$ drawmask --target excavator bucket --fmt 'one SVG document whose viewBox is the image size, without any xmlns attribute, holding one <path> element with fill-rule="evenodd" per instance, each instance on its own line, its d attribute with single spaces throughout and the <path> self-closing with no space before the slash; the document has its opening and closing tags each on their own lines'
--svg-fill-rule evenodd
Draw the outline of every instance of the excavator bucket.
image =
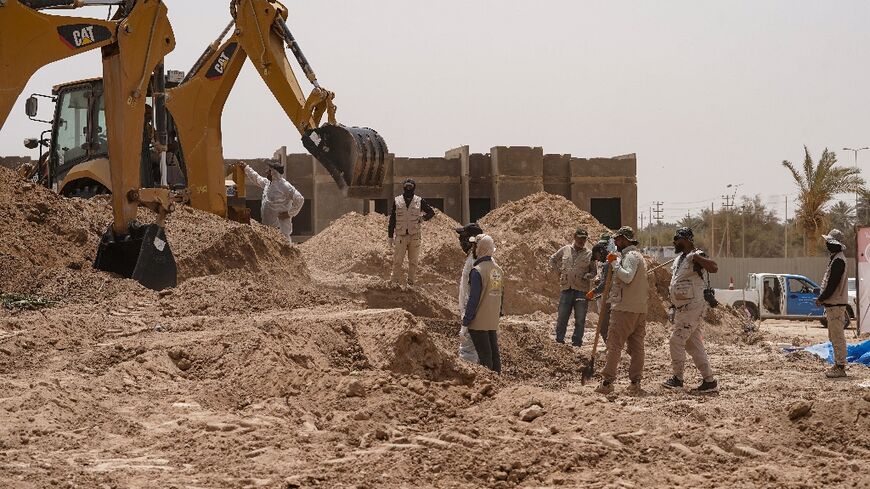
<svg viewBox="0 0 870 489">
<path fill-rule="evenodd" d="M 303 145 L 329 172 L 346 196 L 356 198 L 366 198 L 379 196 L 382 189 L 385 172 L 385 162 L 388 152 L 387 146 L 383 138 L 374 129 L 339 125 L 326 124 L 318 128 L 306 131 L 302 138 Z"/>
<path fill-rule="evenodd" d="M 126 278 L 131 278 L 141 283 L 144 287 L 158 291 L 177 285 L 177 266 L 163 228 L 156 224 L 131 226 L 130 234 L 121 238 L 116 237 L 111 224 L 102 237 L 94 264 L 94 268 L 104 271 L 118 274 Z"/>
</svg>

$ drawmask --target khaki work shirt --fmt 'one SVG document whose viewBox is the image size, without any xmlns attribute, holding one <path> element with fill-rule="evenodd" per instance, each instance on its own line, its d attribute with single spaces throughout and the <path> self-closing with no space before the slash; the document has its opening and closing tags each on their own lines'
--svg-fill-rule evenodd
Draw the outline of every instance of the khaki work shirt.
<svg viewBox="0 0 870 489">
<path fill-rule="evenodd" d="M 591 289 L 591 281 L 596 275 L 597 271 L 596 262 L 593 261 L 591 252 L 585 248 L 577 250 L 572 243 L 561 248 L 549 258 L 549 266 L 560 276 L 560 286 L 561 290 L 565 290 L 572 289 L 585 292 Z"/>
</svg>

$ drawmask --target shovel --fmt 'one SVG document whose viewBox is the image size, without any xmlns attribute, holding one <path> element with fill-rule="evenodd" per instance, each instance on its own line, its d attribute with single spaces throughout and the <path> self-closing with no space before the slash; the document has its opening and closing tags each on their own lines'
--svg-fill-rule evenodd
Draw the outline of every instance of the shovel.
<svg viewBox="0 0 870 489">
<path fill-rule="evenodd" d="M 581 376 L 581 385 L 585 385 L 587 381 L 591 379 L 594 373 L 594 367 L 596 359 L 598 344 L 602 325 L 606 317 L 606 315 L 602 313 L 599 317 L 596 327 L 595 335 L 591 357 L 587 365 L 583 370 Z M 606 277 L 604 290 L 602 294 L 604 297 L 608 297 L 611 289 L 613 276 L 614 267 L 610 266 Z"/>
</svg>

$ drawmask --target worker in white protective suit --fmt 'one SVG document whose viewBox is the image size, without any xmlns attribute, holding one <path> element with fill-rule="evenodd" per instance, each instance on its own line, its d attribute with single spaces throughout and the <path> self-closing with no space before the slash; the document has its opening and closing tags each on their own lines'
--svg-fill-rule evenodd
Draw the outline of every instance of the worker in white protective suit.
<svg viewBox="0 0 870 489">
<path fill-rule="evenodd" d="M 472 253 L 473 244 L 468 240 L 472 237 L 483 234 L 481 227 L 476 223 L 471 223 L 465 226 L 454 228 L 458 234 L 461 248 L 466 254 L 466 258 L 460 279 L 458 296 L 460 319 L 465 316 L 465 311 L 468 301 L 470 292 L 469 281 L 469 276 L 474 264 L 475 260 Z M 464 360 L 473 363 L 479 363 L 479 358 L 476 349 L 466 326 L 461 326 L 459 333 L 459 357 Z"/>
<path fill-rule="evenodd" d="M 262 189 L 261 218 L 262 224 L 278 228 L 291 244 L 292 242 L 292 218 L 299 214 L 304 203 L 304 196 L 284 178 L 284 166 L 277 162 L 270 162 L 268 176 L 264 178 L 248 165 L 243 166 L 247 177 L 255 184 Z"/>
</svg>

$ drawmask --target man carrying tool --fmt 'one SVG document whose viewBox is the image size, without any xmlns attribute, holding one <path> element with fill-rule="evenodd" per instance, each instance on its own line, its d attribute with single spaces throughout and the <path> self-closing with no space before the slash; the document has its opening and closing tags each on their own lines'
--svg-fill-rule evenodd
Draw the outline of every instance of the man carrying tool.
<svg viewBox="0 0 870 489">
<path fill-rule="evenodd" d="M 575 230 L 573 243 L 561 248 L 549 258 L 549 265 L 553 271 L 559 274 L 560 287 L 561 291 L 556 324 L 556 343 L 564 343 L 568 320 L 573 309 L 574 315 L 574 329 L 572 337 L 572 345 L 576 347 L 582 346 L 583 337 L 588 307 L 586 292 L 590 286 L 590 281 L 596 276 L 596 265 L 592 258 L 591 252 L 585 247 L 588 236 L 587 230 L 579 228 Z"/>
<path fill-rule="evenodd" d="M 266 178 L 262 177 L 248 165 L 244 163 L 244 169 L 247 176 L 254 184 L 263 189 L 261 205 L 261 224 L 278 228 L 292 245 L 292 218 L 299 214 L 304 204 L 304 196 L 284 178 L 284 166 L 276 161 L 268 161 L 269 170 Z"/>
<path fill-rule="evenodd" d="M 822 237 L 826 240 L 826 246 L 830 254 L 830 260 L 821 285 L 821 292 L 815 303 L 824 307 L 827 321 L 828 335 L 833 348 L 835 365 L 825 373 L 827 378 L 839 378 L 846 377 L 846 358 L 847 354 L 845 334 L 846 316 L 846 306 L 849 300 L 848 295 L 845 250 L 845 236 L 841 231 L 834 229 Z"/>
<path fill-rule="evenodd" d="M 474 265 L 475 259 L 472 252 L 473 244 L 469 239 L 473 237 L 484 233 L 481 228 L 477 223 L 470 223 L 465 226 L 454 228 L 458 234 L 460 246 L 466 255 L 466 259 L 461 273 L 458 298 L 460 317 L 464 319 L 470 291 L 470 286 L 469 281 L 470 273 Z M 460 329 L 459 357 L 464 360 L 473 363 L 478 363 L 479 359 L 476 349 L 470 335 L 467 327 L 463 325 Z"/>
<path fill-rule="evenodd" d="M 625 226 L 614 232 L 613 238 L 620 255 L 611 252 L 606 259 L 613 269 L 611 290 L 607 301 L 611 306 L 610 326 L 607 342 L 606 364 L 602 372 L 603 381 L 595 391 L 602 394 L 611 394 L 614 389 L 613 384 L 623 349 L 627 343 L 627 351 L 630 356 L 629 375 L 631 383 L 629 394 L 642 394 L 641 384 L 644 362 L 644 349 L 645 325 L 649 287 L 646 274 L 646 266 L 643 256 L 636 247 L 638 242 L 631 227 Z"/>
<path fill-rule="evenodd" d="M 600 333 L 605 342 L 607 341 L 609 322 L 610 307 L 603 295 L 606 284 L 606 279 L 610 266 L 607 260 L 608 253 L 609 235 L 608 239 L 600 241 L 593 246 L 592 251 L 592 259 L 597 263 L 604 264 L 599 268 L 597 286 L 586 293 L 587 300 L 591 301 L 598 297 L 597 304 L 597 311 L 601 319 L 601 324 Z"/>
<path fill-rule="evenodd" d="M 433 208 L 424 200 L 415 194 L 416 184 L 414 180 L 409 178 L 403 182 L 403 194 L 395 197 L 393 209 L 388 223 L 388 244 L 393 250 L 393 265 L 391 277 L 391 281 L 395 283 L 401 283 L 403 263 L 406 253 L 408 257 L 408 284 L 413 286 L 416 278 L 416 274 L 421 248 L 421 242 L 422 222 L 430 220 L 435 214 Z"/>
<path fill-rule="evenodd" d="M 502 312 L 505 277 L 503 271 L 492 258 L 495 248 L 493 239 L 489 235 L 481 234 L 469 239 L 473 243 L 472 254 L 475 259 L 469 278 L 470 292 L 463 319 L 463 326 L 467 327 L 478 355 L 480 364 L 496 372 L 501 372 L 500 356 L 497 338 L 498 323 Z"/>
<path fill-rule="evenodd" d="M 714 273 L 718 272 L 718 264 L 706 257 L 703 251 L 695 248 L 693 232 L 689 227 L 682 227 L 676 230 L 673 240 L 675 251 L 679 254 L 673 264 L 669 293 L 671 304 L 674 329 L 669 342 L 673 376 L 661 384 L 667 389 L 682 389 L 684 384 L 684 369 L 687 351 L 704 379 L 699 387 L 692 391 L 698 393 L 710 393 L 718 391 L 718 384 L 714 377 L 704 346 L 701 328 L 701 317 L 705 309 L 703 272 Z"/>
</svg>

